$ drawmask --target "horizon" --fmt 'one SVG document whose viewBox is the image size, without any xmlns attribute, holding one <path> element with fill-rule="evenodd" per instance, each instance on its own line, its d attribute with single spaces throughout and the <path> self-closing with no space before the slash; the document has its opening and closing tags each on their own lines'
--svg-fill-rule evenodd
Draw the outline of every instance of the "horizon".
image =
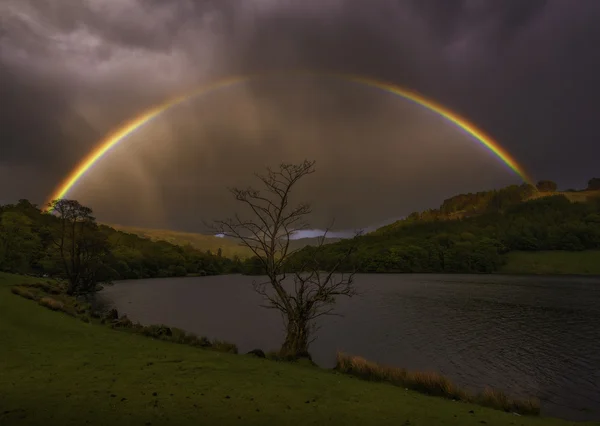
<svg viewBox="0 0 600 426">
<path fill-rule="evenodd" d="M 307 157 L 317 160 L 317 174 L 298 187 L 295 195 L 315 206 L 311 228 L 323 230 L 334 216 L 339 231 L 353 230 L 434 207 L 446 197 L 522 183 L 520 175 L 552 179 L 562 188 L 581 188 L 596 171 L 599 154 L 593 114 L 599 67 L 594 50 L 600 35 L 596 21 L 600 11 L 594 1 L 581 0 L 573 8 L 558 0 L 527 2 L 504 1 L 477 5 L 459 0 L 449 0 L 442 9 L 410 0 L 390 3 L 353 0 L 313 1 L 248 1 L 234 7 L 223 2 L 197 7 L 178 0 L 150 7 L 137 0 L 101 7 L 98 0 L 67 7 L 61 0 L 49 0 L 46 5 L 18 0 L 5 0 L 0 11 L 7 18 L 0 44 L 0 97 L 10 108 L 1 117 L 0 191 L 3 200 L 28 199 L 41 204 L 69 177 L 75 185 L 66 195 L 92 207 L 99 220 L 111 223 L 132 223 L 146 228 L 199 229 L 198 216 L 222 218 L 234 208 L 226 187 L 253 184 L 248 177 L 282 161 L 297 162 Z M 324 77 L 329 73 L 357 76 L 349 79 Z M 82 164 L 95 152 L 102 161 Z M 115 11 L 127 4 L 127 19 Z M 304 75 L 291 75 L 289 70 L 312 70 Z M 102 145 L 111 138 L 124 143 Z M 218 85 L 229 76 L 236 76 L 230 83 Z M 252 74 L 269 77 L 252 80 Z M 561 89 L 568 80 L 569 90 Z"/>
</svg>

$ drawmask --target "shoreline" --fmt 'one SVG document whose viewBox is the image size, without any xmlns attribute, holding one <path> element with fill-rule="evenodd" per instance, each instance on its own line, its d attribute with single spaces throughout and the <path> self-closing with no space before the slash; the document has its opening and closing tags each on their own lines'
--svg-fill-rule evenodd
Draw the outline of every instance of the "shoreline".
<svg viewBox="0 0 600 426">
<path fill-rule="evenodd" d="M 399 369 L 391 369 L 395 372 L 393 377 L 407 377 L 401 374 L 409 374 L 409 377 L 424 377 L 424 379 L 428 384 L 428 388 L 424 389 L 420 388 L 421 392 L 437 394 L 439 396 L 452 395 L 462 395 L 460 389 L 457 389 L 452 385 L 448 385 L 447 379 L 433 373 L 426 373 L 430 376 L 421 376 L 425 373 L 411 373 L 412 372 L 401 373 L 405 370 Z M 349 377 L 348 375 L 338 371 L 311 366 L 311 367 L 303 363 L 296 363 L 268 361 L 264 360 L 269 363 L 266 365 L 268 369 L 279 368 L 283 365 L 288 365 L 292 368 L 306 369 L 307 367 L 311 371 L 315 371 L 315 374 L 323 375 L 322 379 L 325 380 L 327 376 L 333 374 L 337 376 L 339 374 L 344 377 Z M 370 363 L 370 377 L 367 377 L 367 380 L 357 380 L 367 387 L 368 387 L 373 385 L 372 381 L 377 381 L 390 382 L 390 368 L 373 363 Z M 223 354 L 219 355 L 219 352 L 194 348 L 190 348 L 189 345 L 183 344 L 174 344 L 171 342 L 163 342 L 171 346 L 181 348 L 182 351 L 187 350 L 186 347 L 198 353 L 208 354 L 212 353 L 217 355 L 215 356 L 234 356 L 229 354 Z M 493 398 L 491 403 L 506 404 L 510 399 L 501 393 L 496 393 L 489 391 L 486 398 Z M 560 419 L 539 417 L 526 416 L 518 418 L 524 420 L 542 420 L 542 424 L 553 424 L 554 421 L 560 422 Z M 96 323 L 82 325 L 85 327 L 93 327 L 94 333 L 98 332 L 99 333 L 105 330 L 110 333 L 115 333 L 115 329 L 111 331 L 109 327 L 99 327 Z M 390 392 L 394 391 L 394 387 L 399 394 L 398 397 L 405 392 L 401 388 L 404 387 L 407 379 L 401 379 L 405 381 L 400 382 L 400 388 L 389 385 L 385 385 L 391 388 Z M 426 396 L 422 396 L 419 398 L 431 398 L 431 404 L 441 403 L 444 401 L 448 401 L 448 397 L 444 398 Z M 244 363 L 249 362 L 256 362 L 249 360 L 256 357 L 235 355 L 235 358 L 240 359 L 240 362 Z M 349 357 L 346 359 L 350 360 L 353 365 L 362 365 L 359 357 Z M 32 302 L 23 300 L 23 303 L 28 303 L 31 309 L 35 309 L 41 311 L 48 311 L 32 304 Z M 116 333 L 116 335 L 131 336 L 130 338 L 142 337 L 141 336 L 128 332 Z M 21 281 L 21 279 L 13 276 L 13 282 L 10 288 L 13 288 L 15 284 L 25 284 L 21 282 L 16 282 L 17 280 Z M 150 339 L 145 337 L 143 338 L 149 342 L 157 342 L 161 340 L 169 340 L 167 339 L 156 338 Z M 359 371 L 357 375 L 350 371 L 344 371 L 344 373 L 349 373 L 353 376 L 362 376 L 365 371 Z M 61 313 L 53 313 L 47 312 L 52 315 L 58 315 L 68 320 L 68 316 Z M 450 392 L 446 391 L 440 395 L 440 389 L 455 389 L 457 390 Z M 493 413 L 498 413 L 498 415 L 507 415 L 500 410 L 492 410 Z M 438 383 L 434 387 L 438 391 L 434 390 L 432 393 L 431 387 L 431 383 Z M 52 305 L 46 305 L 48 308 L 56 310 L 61 310 L 57 307 L 52 307 Z M 467 406 L 468 402 L 458 402 L 459 406 Z M 416 387 L 421 386 L 423 382 L 418 380 L 417 378 Z M 479 405 L 475 405 L 474 407 L 481 407 L 477 410 L 488 410 L 487 408 L 483 408 Z M 442 422 L 434 424 L 451 424 Z M 373 375 L 373 371 L 378 372 L 379 376 L 377 374 Z M 120 339 L 122 338 L 114 336 L 114 339 Z M 43 312 L 36 312 L 36 314 L 43 314 Z M 80 320 L 74 322 L 81 324 Z M 432 382 L 431 379 L 432 377 L 436 379 Z M 88 334 L 93 332 L 91 328 Z M 0 292 L 2 289 L 2 285 L 0 285 Z M 0 283 L 2 277 L 0 274 Z M 492 424 L 498 424 L 496 421 Z M 383 370 L 384 374 L 380 374 Z M 509 424 L 508 422 L 501 424 Z M 538 423 L 530 423 L 534 425 Z M 35 281 L 30 279 L 29 281 Z M 356 362 L 352 361 L 359 360 Z"/>
</svg>

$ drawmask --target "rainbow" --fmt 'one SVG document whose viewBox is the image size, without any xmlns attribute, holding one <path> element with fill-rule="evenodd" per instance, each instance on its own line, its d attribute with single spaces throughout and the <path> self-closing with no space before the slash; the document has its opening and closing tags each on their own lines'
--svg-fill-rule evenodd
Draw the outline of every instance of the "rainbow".
<svg viewBox="0 0 600 426">
<path fill-rule="evenodd" d="M 81 161 L 51 195 L 48 202 L 57 199 L 65 198 L 68 193 L 81 178 L 103 157 L 114 147 L 137 130 L 171 108 L 189 99 L 253 80 L 264 79 L 274 76 L 280 76 L 305 75 L 339 79 L 373 88 L 401 97 L 438 114 L 471 136 L 492 152 L 527 183 L 532 183 L 533 181 L 515 159 L 490 136 L 465 119 L 442 105 L 415 92 L 390 83 L 377 80 L 372 78 L 349 74 L 312 72 L 308 71 L 290 71 L 273 73 L 248 75 L 225 78 L 201 87 L 191 92 L 171 99 L 146 111 L 127 122 L 100 141 L 95 149 L 85 158 Z"/>
</svg>

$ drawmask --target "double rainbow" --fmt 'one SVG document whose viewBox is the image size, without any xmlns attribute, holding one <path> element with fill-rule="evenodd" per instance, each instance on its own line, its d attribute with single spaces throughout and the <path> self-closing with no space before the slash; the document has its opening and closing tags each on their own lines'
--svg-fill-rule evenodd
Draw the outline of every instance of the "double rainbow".
<svg viewBox="0 0 600 426">
<path fill-rule="evenodd" d="M 461 129 L 487 148 L 527 183 L 532 183 L 532 180 L 516 160 L 491 137 L 472 123 L 442 105 L 415 92 L 387 82 L 379 81 L 375 79 L 351 74 L 309 72 L 305 71 L 248 75 L 225 78 L 201 87 L 191 92 L 169 100 L 146 111 L 127 122 L 99 142 L 96 148 L 81 161 L 51 195 L 48 201 L 64 198 L 80 179 L 115 146 L 137 130 L 171 108 L 189 99 L 253 80 L 265 79 L 277 75 L 309 75 L 327 78 L 339 79 L 377 89 L 403 98 L 440 115 Z"/>
</svg>

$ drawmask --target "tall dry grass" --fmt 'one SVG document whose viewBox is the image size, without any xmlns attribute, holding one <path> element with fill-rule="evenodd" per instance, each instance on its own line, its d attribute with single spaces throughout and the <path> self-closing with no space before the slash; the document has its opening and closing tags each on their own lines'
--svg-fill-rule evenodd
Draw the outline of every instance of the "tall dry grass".
<svg viewBox="0 0 600 426">
<path fill-rule="evenodd" d="M 508 397 L 503 391 L 487 389 L 478 394 L 472 394 L 454 384 L 451 380 L 436 372 L 412 372 L 405 369 L 387 366 L 378 363 L 372 362 L 360 357 L 338 352 L 337 357 L 336 370 L 343 373 L 352 375 L 366 380 L 386 382 L 430 395 L 443 397 L 461 401 L 475 403 L 480 405 L 505 411 L 528 415 L 538 415 L 540 410 L 539 401 L 535 399 L 520 400 Z"/>
<path fill-rule="evenodd" d="M 34 294 L 26 288 L 18 286 L 15 286 L 10 289 L 12 293 L 28 299 L 35 300 L 36 300 L 35 294 Z"/>
<path fill-rule="evenodd" d="M 37 302 L 42 306 L 44 306 L 51 309 L 52 310 L 56 310 L 56 311 L 60 310 L 64 310 L 64 303 L 50 297 L 43 297 Z"/>
</svg>

